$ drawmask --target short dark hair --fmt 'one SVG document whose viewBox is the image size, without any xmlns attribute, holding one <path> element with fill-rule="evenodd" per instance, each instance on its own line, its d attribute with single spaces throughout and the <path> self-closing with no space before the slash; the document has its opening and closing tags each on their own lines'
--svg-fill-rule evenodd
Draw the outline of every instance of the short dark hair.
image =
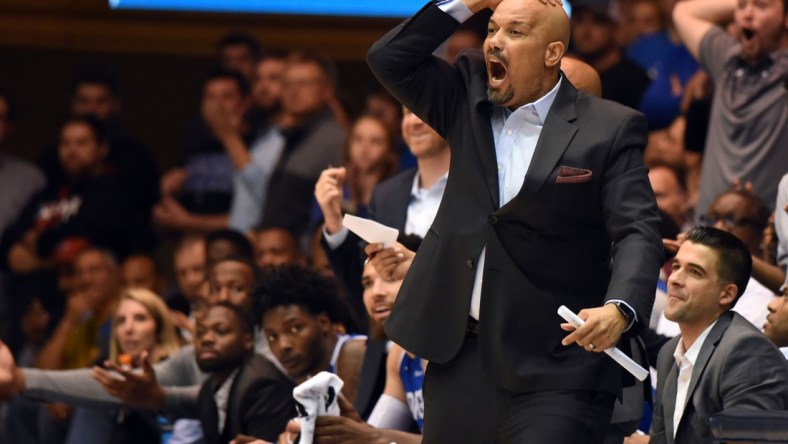
<svg viewBox="0 0 788 444">
<path fill-rule="evenodd" d="M 318 66 L 332 87 L 336 88 L 338 83 L 338 71 L 336 65 L 332 59 L 324 54 L 316 53 L 297 52 L 292 54 L 287 58 L 288 64 L 305 64 L 310 63 Z"/>
<path fill-rule="evenodd" d="M 87 115 L 83 116 L 71 116 L 61 125 L 61 129 L 66 127 L 67 125 L 76 124 L 84 124 L 90 128 L 98 144 L 104 144 L 108 143 L 108 130 L 106 125 L 99 119 L 91 115 Z"/>
<path fill-rule="evenodd" d="M 736 285 L 738 293 L 731 307 L 733 307 L 746 289 L 752 270 L 752 258 L 747 248 L 742 241 L 732 234 L 712 227 L 705 227 L 701 226 L 693 228 L 688 234 L 685 240 L 696 244 L 703 245 L 717 252 L 717 271 L 720 281 L 725 284 L 732 283 Z"/>
<path fill-rule="evenodd" d="M 117 96 L 119 93 L 119 82 L 117 76 L 113 70 L 107 66 L 101 65 L 86 66 L 77 74 L 72 83 L 72 95 L 81 86 L 87 84 L 96 84 L 101 85 L 107 88 L 113 96 Z"/>
<path fill-rule="evenodd" d="M 212 308 L 217 307 L 223 307 L 234 313 L 244 334 L 254 334 L 254 330 L 255 324 L 249 313 L 241 308 L 226 301 L 220 301 L 207 307 L 206 312 Z"/>
<path fill-rule="evenodd" d="M 212 81 L 221 80 L 230 80 L 236 83 L 239 91 L 244 97 L 249 96 L 251 89 L 249 82 L 239 72 L 221 68 L 215 68 L 209 72 L 204 83 L 206 85 Z"/>
<path fill-rule="evenodd" d="M 239 256 L 252 263 L 254 262 L 254 250 L 252 244 L 246 236 L 237 230 L 229 229 L 221 229 L 208 233 L 205 238 L 206 250 L 208 253 L 212 244 L 218 241 L 226 241 L 233 245 L 234 252 L 230 256 Z"/>
<path fill-rule="evenodd" d="M 259 60 L 261 56 L 261 48 L 257 39 L 250 34 L 241 32 L 234 32 L 224 36 L 217 44 L 217 52 L 221 52 L 227 47 L 241 45 L 246 46 L 249 50 L 254 60 Z"/>
<path fill-rule="evenodd" d="M 262 53 L 259 61 L 261 62 L 265 60 L 277 60 L 286 61 L 290 55 L 290 51 L 284 49 L 274 48 L 264 50 Z"/>
<path fill-rule="evenodd" d="M 254 292 L 253 299 L 258 301 L 257 318 L 261 319 L 266 312 L 277 307 L 294 305 L 298 306 L 315 317 L 321 314 L 325 313 L 332 322 L 337 321 L 338 287 L 336 281 L 322 276 L 312 269 L 296 265 L 286 265 L 284 266 L 265 268 L 261 283 Z"/>
</svg>

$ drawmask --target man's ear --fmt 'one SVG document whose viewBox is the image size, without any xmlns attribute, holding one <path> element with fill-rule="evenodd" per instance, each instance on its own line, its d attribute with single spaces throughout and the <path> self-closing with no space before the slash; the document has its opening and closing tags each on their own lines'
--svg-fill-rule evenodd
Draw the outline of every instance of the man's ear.
<svg viewBox="0 0 788 444">
<path fill-rule="evenodd" d="M 563 42 L 557 41 L 548 44 L 545 50 L 545 66 L 549 67 L 553 67 L 560 66 L 560 62 L 565 52 L 566 48 Z"/>
<path fill-rule="evenodd" d="M 326 313 L 321 313 L 316 317 L 316 321 L 321 333 L 325 334 L 328 333 L 333 332 L 333 325 L 331 321 Z"/>
<path fill-rule="evenodd" d="M 244 341 L 244 348 L 246 351 L 250 351 L 254 349 L 255 345 L 254 339 L 254 335 L 249 333 L 245 333 L 243 341 Z"/>
<path fill-rule="evenodd" d="M 726 306 L 730 309 L 736 298 L 738 292 L 738 288 L 735 283 L 730 283 L 725 285 L 721 291 L 719 302 L 720 306 Z"/>
</svg>

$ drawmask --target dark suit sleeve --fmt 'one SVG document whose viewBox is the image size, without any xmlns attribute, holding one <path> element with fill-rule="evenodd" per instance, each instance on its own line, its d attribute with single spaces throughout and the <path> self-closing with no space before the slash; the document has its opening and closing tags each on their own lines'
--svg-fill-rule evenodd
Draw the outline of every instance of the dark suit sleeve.
<svg viewBox="0 0 788 444">
<path fill-rule="evenodd" d="M 432 55 L 433 51 L 439 47 L 458 27 L 459 23 L 431 2 L 415 15 L 390 31 L 371 47 L 367 55 L 367 61 L 372 71 L 384 87 L 390 92 L 405 106 L 428 123 L 442 136 L 446 138 L 448 128 L 454 120 L 454 114 L 458 109 L 458 99 L 464 95 L 465 85 L 457 70 L 445 61 Z"/>
<path fill-rule="evenodd" d="M 646 144 L 647 122 L 641 114 L 630 113 L 622 121 L 610 152 L 603 181 L 602 196 L 603 215 L 609 236 L 613 243 L 612 252 L 612 273 L 606 300 L 619 299 L 628 303 L 637 313 L 638 324 L 632 327 L 628 333 L 636 334 L 649 322 L 659 270 L 664 257 L 660 235 L 658 229 L 659 217 L 654 196 L 642 158 L 642 151 Z"/>
<path fill-rule="evenodd" d="M 675 346 L 671 350 L 669 346 L 663 348 L 659 355 L 657 362 L 658 378 L 657 390 L 649 433 L 650 438 L 649 441 L 650 444 L 661 444 L 666 442 L 663 401 L 664 397 L 664 387 L 665 383 L 664 378 L 669 372 L 669 367 L 673 358 L 672 354 Z"/>
<path fill-rule="evenodd" d="M 295 416 L 295 407 L 292 395 L 292 388 L 285 384 L 269 379 L 261 379 L 249 388 L 244 395 L 245 399 L 242 409 L 244 434 L 273 442 L 277 441 L 278 437 L 284 430 L 289 419 Z"/>
<path fill-rule="evenodd" d="M 761 336 L 754 334 L 745 335 L 726 351 L 727 355 L 719 377 L 720 385 L 719 389 L 723 404 L 725 410 L 735 408 L 762 410 L 783 410 L 788 408 L 788 365 L 782 354 Z M 724 351 L 720 349 L 717 353 Z"/>
</svg>

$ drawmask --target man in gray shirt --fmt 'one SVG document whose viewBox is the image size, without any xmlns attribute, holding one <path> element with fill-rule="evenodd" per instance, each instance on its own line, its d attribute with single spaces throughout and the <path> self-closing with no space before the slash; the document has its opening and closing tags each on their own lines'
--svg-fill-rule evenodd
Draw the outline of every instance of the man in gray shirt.
<svg viewBox="0 0 788 444">
<path fill-rule="evenodd" d="M 677 3 L 672 17 L 682 41 L 716 84 L 705 151 L 701 172 L 701 179 L 696 214 L 704 215 L 716 195 L 729 188 L 735 179 L 752 183 L 754 192 L 763 200 L 771 205 L 775 202 L 778 181 L 788 170 L 788 93 L 785 86 L 788 69 L 788 2 L 784 0 L 764 0 L 756 3 L 752 0 L 694 0 Z M 732 20 L 736 26 L 736 37 L 730 35 L 720 26 Z"/>
</svg>

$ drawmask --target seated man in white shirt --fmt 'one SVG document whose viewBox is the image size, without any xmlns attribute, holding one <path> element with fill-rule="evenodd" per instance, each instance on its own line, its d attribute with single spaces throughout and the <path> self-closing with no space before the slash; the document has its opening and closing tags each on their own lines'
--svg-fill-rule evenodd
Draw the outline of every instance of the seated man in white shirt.
<svg viewBox="0 0 788 444">
<path fill-rule="evenodd" d="M 657 396 L 651 428 L 650 443 L 708 443 L 710 434 L 708 418 L 715 413 L 732 408 L 759 410 L 783 410 L 788 408 L 788 365 L 774 345 L 743 317 L 731 310 L 747 286 L 751 270 L 751 257 L 744 244 L 732 234 L 710 227 L 699 227 L 691 230 L 673 261 L 673 271 L 668 281 L 668 298 L 664 311 L 665 316 L 679 325 L 681 334 L 662 347 L 657 364 L 658 375 Z"/>
</svg>

